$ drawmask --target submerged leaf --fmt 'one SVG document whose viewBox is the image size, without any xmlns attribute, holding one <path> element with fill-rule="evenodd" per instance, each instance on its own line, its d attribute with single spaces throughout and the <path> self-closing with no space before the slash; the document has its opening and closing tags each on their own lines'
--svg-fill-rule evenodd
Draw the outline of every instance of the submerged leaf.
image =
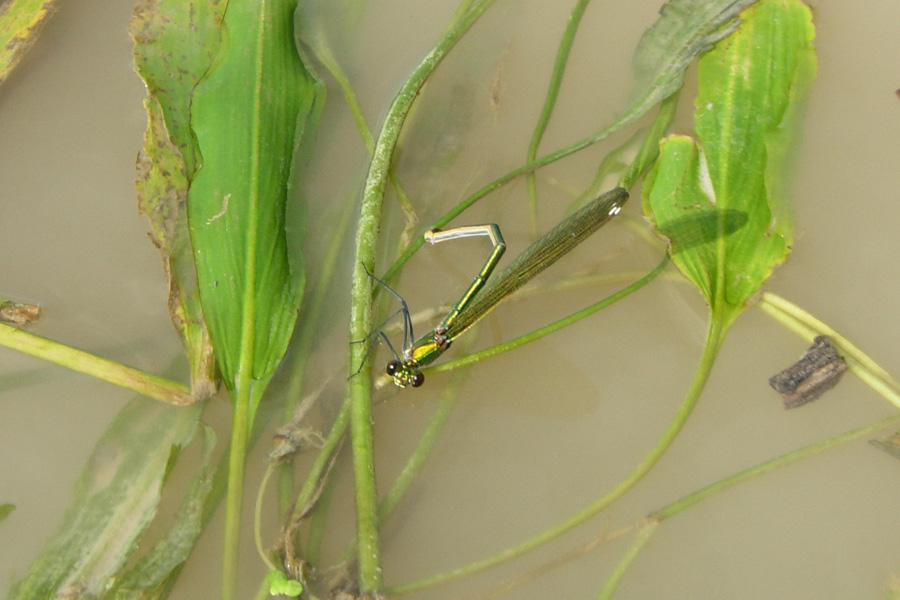
<svg viewBox="0 0 900 600">
<path fill-rule="evenodd" d="M 190 126 L 190 107 L 193 90 L 208 70 L 219 47 L 220 25 L 224 3 L 215 1 L 143 0 L 136 5 L 129 30 L 135 43 L 134 56 L 135 68 L 147 86 L 148 94 L 144 104 L 149 117 L 144 146 L 138 155 L 136 188 L 139 210 L 149 219 L 151 239 L 161 253 L 169 287 L 169 312 L 185 348 L 191 368 L 192 395 L 199 400 L 215 394 L 215 359 L 200 304 L 196 272 L 187 228 L 186 205 L 187 194 L 199 157 Z"/>
<path fill-rule="evenodd" d="M 695 58 L 729 33 L 738 24 L 734 20 L 740 11 L 756 0 L 670 0 L 660 10 L 660 17 L 643 35 L 635 52 L 633 63 L 637 80 L 626 109 L 620 121 L 625 125 L 643 114 L 653 106 L 675 92 L 681 87 L 685 70 Z"/>
<path fill-rule="evenodd" d="M 138 397 L 125 406 L 98 442 L 74 490 L 72 503 L 59 530 L 31 566 L 28 575 L 14 587 L 9 596 L 10 600 L 23 599 L 71 597 L 97 597 L 116 578 L 156 513 L 162 487 L 172 456 L 192 440 L 202 408 L 199 403 L 187 408 L 170 406 L 148 398 Z"/>
<path fill-rule="evenodd" d="M 682 136 L 672 136 L 663 143 L 659 159 L 644 185 L 644 210 L 659 224 L 708 210 L 716 210 L 717 243 L 678 250 L 678 239 L 673 239 L 673 262 L 700 288 L 713 310 L 722 310 L 727 322 L 737 315 L 790 250 L 794 232 L 783 188 L 785 161 L 798 118 L 801 114 L 816 70 L 810 10 L 795 0 L 763 0 L 741 13 L 742 25 L 700 60 L 696 123 L 700 144 Z M 729 210 L 746 214 L 746 224 L 729 232 Z"/>
<path fill-rule="evenodd" d="M 163 540 L 158 543 L 117 581 L 115 589 L 103 597 L 112 600 L 147 600 L 153 598 L 164 598 L 202 531 L 204 505 L 212 489 L 215 470 L 211 464 L 212 452 L 217 438 L 210 427 L 203 425 L 201 431 L 203 435 L 203 452 L 202 463 L 197 471 L 173 524 Z"/>
<path fill-rule="evenodd" d="M 737 16 L 741 10 L 757 0 L 672 0 L 661 7 L 659 19 L 643 34 L 634 55 L 633 62 L 636 81 L 626 104 L 615 121 L 582 142 L 593 143 L 634 122 L 656 105 L 676 93 L 681 87 L 686 69 L 696 58 L 729 33 L 738 25 Z M 621 181 L 629 191 L 634 181 L 630 176 Z"/>
<path fill-rule="evenodd" d="M 896 459 L 900 460 L 900 432 L 896 432 L 883 439 L 871 440 L 869 443 L 894 457 Z"/>
<path fill-rule="evenodd" d="M 188 217 L 204 312 L 225 382 L 233 390 L 238 372 L 246 368 L 254 379 L 262 380 L 270 377 L 284 353 L 294 325 L 302 291 L 302 273 L 291 273 L 287 257 L 284 226 L 286 187 L 291 167 L 298 117 L 305 122 L 316 89 L 314 80 L 307 74 L 294 45 L 292 13 L 297 2 L 284 0 L 266 2 L 231 0 L 225 14 L 223 44 L 214 69 L 195 91 L 190 118 L 204 160 L 188 194 Z"/>
</svg>

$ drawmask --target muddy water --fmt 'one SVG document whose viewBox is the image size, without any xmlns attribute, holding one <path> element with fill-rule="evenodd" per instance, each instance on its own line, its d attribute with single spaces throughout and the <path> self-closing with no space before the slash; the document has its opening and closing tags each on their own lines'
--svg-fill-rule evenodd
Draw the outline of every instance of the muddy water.
<svg viewBox="0 0 900 600">
<path fill-rule="evenodd" d="M 633 469 L 673 419 L 701 351 L 706 311 L 697 293 L 675 282 L 657 282 L 626 300 L 553 337 L 470 368 L 450 420 L 410 497 L 384 528 L 385 580 L 394 585 L 481 559 L 543 531 L 602 496 Z M 0 91 L 0 184 L 3 202 L 0 294 L 40 303 L 46 312 L 36 332 L 153 372 L 163 372 L 180 351 L 165 310 L 165 287 L 159 260 L 134 205 L 133 164 L 144 126 L 141 83 L 130 69 L 129 3 L 67 0 L 46 28 L 44 37 Z M 900 11 L 893 2 L 871 0 L 860 5 L 822 1 L 815 8 L 819 71 L 798 153 L 793 198 L 798 228 L 794 252 L 766 286 L 836 327 L 893 373 L 900 373 L 894 341 L 899 332 L 895 200 L 900 121 L 897 29 Z M 718 495 L 664 523 L 625 577 L 617 598 L 877 598 L 899 568 L 895 502 L 900 464 L 865 443 L 854 443 Z M 735 324 L 699 406 L 681 436 L 650 476 L 600 518 L 523 560 L 452 585 L 410 595 L 416 598 L 472 597 L 702 487 L 759 462 L 891 414 L 896 410 L 851 376 L 812 405 L 786 413 L 766 379 L 798 358 L 807 344 L 753 308 Z M 419 213 L 418 231 L 471 191 L 522 163 L 568 9 L 551 3 L 497 3 L 425 88 L 398 157 L 398 172 Z M 62 518 L 70 490 L 95 440 L 131 394 L 2 349 L 0 367 L 6 379 L 0 404 L 0 500 L 19 507 L 0 527 L 0 590 L 22 574 Z M 600 128 L 620 110 L 630 86 L 629 57 L 640 34 L 654 19 L 659 2 L 645 0 L 623 9 L 600 3 L 589 7 L 542 151 L 555 150 Z M 369 6 L 351 25 L 333 25 L 344 13 L 324 14 L 324 25 L 372 123 L 379 121 L 400 82 L 437 37 L 454 10 L 452 3 L 396 1 Z M 313 174 L 307 185 L 312 223 L 307 249 L 313 281 L 344 199 L 351 198 L 364 172 L 364 153 L 337 89 L 332 86 Z M 436 373 L 418 390 L 379 392 L 375 413 L 379 482 L 385 490 L 417 441 L 450 376 Z M 427 249 L 414 258 L 396 285 L 415 312 L 453 301 L 483 258 L 476 245 Z M 533 297 L 501 307 L 472 338 L 475 349 L 512 337 L 579 309 L 616 290 L 615 284 Z M 659 257 L 622 222 L 613 224 L 546 273 L 547 283 L 589 267 L 608 273 L 648 270 Z M 593 597 L 629 542 L 626 536 L 511 590 L 508 598 Z M 552 226 L 619 138 L 538 173 L 540 230 Z M 340 278 L 321 324 L 309 389 L 343 368 L 348 290 Z M 458 223 L 499 222 L 514 254 L 531 240 L 521 181 L 500 190 Z M 172 598 L 213 597 L 207 586 L 218 579 L 221 520 L 214 520 Z M 341 552 L 353 523 L 347 469 L 339 477 L 325 557 Z M 402 218 L 390 194 L 381 235 L 386 257 L 401 234 Z M 249 597 L 263 571 L 247 540 L 242 597 Z M 209 414 L 224 440 L 227 408 L 221 400 Z M 676 130 L 690 131 L 690 103 L 685 97 Z M 255 492 L 259 471 L 252 466 L 247 488 Z M 637 218 L 637 201 L 625 211 Z"/>
</svg>

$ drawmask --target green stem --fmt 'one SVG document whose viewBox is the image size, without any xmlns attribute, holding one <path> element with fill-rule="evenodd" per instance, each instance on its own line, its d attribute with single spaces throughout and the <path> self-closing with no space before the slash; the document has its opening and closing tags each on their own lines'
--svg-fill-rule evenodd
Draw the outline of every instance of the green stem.
<svg viewBox="0 0 900 600">
<path fill-rule="evenodd" d="M 335 57 L 328 41 L 322 31 L 317 29 L 313 42 L 313 48 L 316 57 L 336 81 L 346 101 L 351 114 L 365 146 L 370 156 L 374 153 L 375 141 L 365 120 L 362 107 L 346 73 Z M 407 218 L 407 229 L 411 231 L 416 221 L 415 210 L 391 168 L 388 173 L 389 181 L 397 196 L 398 202 Z"/>
<path fill-rule="evenodd" d="M 843 444 L 872 434 L 882 429 L 900 424 L 900 415 L 895 415 L 863 427 L 843 433 L 770 460 L 735 474 L 723 480 L 714 483 L 688 495 L 650 514 L 647 518 L 656 519 L 662 521 L 715 494 L 744 482 L 752 478 L 806 458 Z"/>
<path fill-rule="evenodd" d="M 400 503 L 435 445 L 458 398 L 459 390 L 464 379 L 460 374 L 456 374 L 444 391 L 441 401 L 431 418 L 427 427 L 401 473 L 394 482 L 379 505 L 379 520 L 382 524 Z M 341 562 L 347 561 L 356 545 L 356 539 L 353 539 L 341 556 Z"/>
<path fill-rule="evenodd" d="M 650 520 L 641 527 L 628 550 L 616 566 L 604 585 L 598 596 L 598 600 L 609 600 L 613 595 L 625 573 L 631 564 L 658 528 L 658 521 Z"/>
<path fill-rule="evenodd" d="M 693 380 L 683 402 L 671 424 L 654 447 L 626 478 L 606 494 L 580 511 L 556 526 L 514 547 L 509 548 L 494 556 L 475 563 L 424 579 L 395 587 L 388 590 L 389 594 L 397 594 L 404 593 L 484 570 L 526 553 L 560 536 L 603 510 L 637 484 L 655 465 L 671 445 L 686 423 L 698 401 L 710 373 L 727 328 L 721 315 L 714 311 L 711 315 L 707 331 L 706 344 Z"/>
<path fill-rule="evenodd" d="M 321 485 L 324 477 L 333 461 L 334 454 L 339 450 L 342 439 L 350 422 L 350 405 L 348 397 L 344 402 L 321 449 L 314 462 L 297 498 L 290 518 L 292 523 L 307 512 Z"/>
<path fill-rule="evenodd" d="M 557 100 L 561 83 L 574 39 L 589 0 L 578 0 L 571 14 L 565 31 L 558 49 L 546 97 L 527 152 L 526 163 L 531 163 L 535 161 L 539 146 L 547 127 Z M 535 235 L 537 231 L 537 212 L 536 179 L 534 171 L 530 171 L 526 178 L 529 202 L 532 218 L 532 225 Z"/>
<path fill-rule="evenodd" d="M 328 477 L 324 483 L 313 510 L 309 518 L 309 526 L 307 532 L 304 554 L 305 559 L 313 569 L 317 568 L 321 561 L 322 547 L 326 537 L 329 512 L 332 506 L 331 499 L 337 486 L 337 477 Z"/>
<path fill-rule="evenodd" d="M 648 515 L 647 519 L 655 531 L 655 525 L 677 514 L 715 494 L 736 486 L 760 475 L 799 461 L 838 446 L 867 436 L 885 428 L 900 425 L 900 415 L 895 415 L 866 426 L 833 437 L 797 450 L 742 471 L 690 494 Z M 607 582 L 599 598 L 610 598 L 624 573 L 646 541 L 636 539 L 628 553 L 620 562 L 613 574 Z M 637 536 L 648 535 L 653 532 L 645 532 L 646 526 Z"/>
<path fill-rule="evenodd" d="M 573 314 L 538 329 L 534 331 L 493 347 L 433 366 L 423 370 L 425 374 L 447 371 L 472 364 L 484 359 L 506 352 L 537 340 L 572 324 L 620 300 L 641 288 L 662 273 L 669 261 L 667 255 L 655 268 L 638 280 L 619 291 Z"/>
<path fill-rule="evenodd" d="M 431 227 L 441 228 L 482 198 L 520 176 L 568 156 L 602 140 L 632 122 L 632 118 L 623 118 L 609 126 L 577 142 L 522 166 L 498 178 L 479 189 L 442 216 Z M 645 152 L 654 152 L 653 148 L 649 147 L 645 146 L 632 164 L 628 172 L 620 181 L 620 186 L 630 190 L 641 173 L 650 166 L 649 157 Z M 420 235 L 381 277 L 386 280 L 390 280 L 400 268 L 424 243 L 424 238 Z M 654 131 L 658 125 L 671 119 L 677 104 L 678 93 L 673 93 L 662 102 L 659 115 L 654 123 Z M 658 152 L 658 137 L 653 141 L 656 145 L 655 152 Z M 644 141 L 652 139 L 651 134 Z"/>
<path fill-rule="evenodd" d="M 494 0 L 481 0 L 469 9 L 445 35 L 414 71 L 401 88 L 389 109 L 375 146 L 364 190 L 357 234 L 352 290 L 349 340 L 363 340 L 372 329 L 372 283 L 366 271 L 373 269 L 378 229 L 385 186 L 393 152 L 403 123 L 422 85 L 453 46 Z M 358 543 L 359 588 L 362 594 L 380 593 L 382 587 L 374 461 L 371 400 L 371 384 L 368 365 L 364 365 L 359 373 L 350 380 L 349 389 Z M 363 362 L 366 349 L 364 344 L 351 344 L 349 372 L 354 372 Z"/>
<path fill-rule="evenodd" d="M 254 510 L 254 539 L 258 553 L 263 561 L 271 571 L 278 568 L 271 560 L 266 551 L 263 544 L 261 526 L 263 506 L 263 501 L 267 485 L 270 478 L 277 468 L 277 464 L 273 463 L 269 463 L 261 481 L 257 494 Z"/>
<path fill-rule="evenodd" d="M 659 154 L 660 141 L 666 134 L 675 117 L 681 90 L 677 90 L 661 102 L 659 110 L 637 154 L 619 181 L 619 185 L 630 191 L 644 173 L 652 166 Z"/>
<path fill-rule="evenodd" d="M 247 449 L 250 414 L 250 387 L 246 385 L 239 385 L 233 394 L 233 413 L 226 500 L 226 515 L 223 550 L 223 585 L 222 596 L 223 600 L 233 600 L 236 596 L 236 585 L 243 493 L 244 469 Z"/>
<path fill-rule="evenodd" d="M 282 410 L 281 423 L 285 424 L 291 421 L 301 399 L 306 368 L 313 345 L 320 331 L 318 325 L 323 321 L 322 316 L 328 305 L 328 294 L 336 272 L 335 266 L 345 247 L 345 235 L 355 208 L 355 202 L 347 201 L 338 221 L 331 230 L 332 240 L 325 256 L 321 263 L 321 269 L 310 299 L 304 302 L 298 322 L 307 324 L 300 328 L 291 352 L 291 363 L 288 370 L 291 374 L 287 388 L 286 399 Z M 278 467 L 278 500 L 279 514 L 284 515 L 288 513 L 295 495 L 293 468 L 293 461 L 285 461 Z"/>
<path fill-rule="evenodd" d="M 816 335 L 824 334 L 829 336 L 835 344 L 842 352 L 850 370 L 858 377 L 896 406 L 900 407 L 900 383 L 870 357 L 841 334 L 798 306 L 779 296 L 766 292 L 756 305 L 769 315 L 811 342 Z"/>
<path fill-rule="evenodd" d="M 97 356 L 62 344 L 9 325 L 0 324 L 0 344 L 21 352 L 96 378 L 170 404 L 185 406 L 195 402 L 188 387 L 182 384 L 126 366 L 120 363 Z"/>
<path fill-rule="evenodd" d="M 408 460 L 404 468 L 380 503 L 379 510 L 379 517 L 382 522 L 387 519 L 405 495 L 435 445 L 458 398 L 460 387 L 465 378 L 457 374 L 451 381 L 444 391 L 443 396 L 428 425 L 413 453 Z"/>
<path fill-rule="evenodd" d="M 328 436 L 325 440 L 298 495 L 288 522 L 288 526 L 296 528 L 297 521 L 305 516 L 310 510 L 318 499 L 317 497 L 323 485 L 327 486 L 329 482 L 322 482 L 334 461 L 335 454 L 339 451 L 342 439 L 349 424 L 349 402 L 345 400 L 334 422 Z M 317 562 L 318 549 L 311 549 L 305 557 L 314 567 Z M 257 593 L 257 597 L 267 597 L 268 584 L 263 580 Z M 310 534 L 316 530 L 314 525 Z M 296 536 L 295 532 L 291 534 Z"/>
</svg>

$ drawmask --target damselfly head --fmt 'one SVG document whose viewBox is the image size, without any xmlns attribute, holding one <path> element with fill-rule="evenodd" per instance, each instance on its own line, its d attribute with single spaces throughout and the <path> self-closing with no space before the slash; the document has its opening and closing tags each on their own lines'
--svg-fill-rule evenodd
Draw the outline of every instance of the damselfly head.
<svg viewBox="0 0 900 600">
<path fill-rule="evenodd" d="M 424 382 L 424 376 L 415 366 L 411 361 L 403 361 L 395 359 L 390 361 L 387 365 L 386 369 L 386 373 L 393 378 L 394 384 L 403 389 L 408 386 L 417 387 L 421 386 Z"/>
</svg>

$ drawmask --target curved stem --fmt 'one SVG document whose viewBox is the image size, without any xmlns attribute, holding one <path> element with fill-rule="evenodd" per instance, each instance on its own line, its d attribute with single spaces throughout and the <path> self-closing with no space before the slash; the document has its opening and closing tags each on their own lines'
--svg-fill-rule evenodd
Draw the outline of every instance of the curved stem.
<svg viewBox="0 0 900 600">
<path fill-rule="evenodd" d="M 414 71 L 404 84 L 389 109 L 375 146 L 364 190 L 357 234 L 351 300 L 350 341 L 364 339 L 372 328 L 372 282 L 365 272 L 373 270 L 378 228 L 380 223 L 382 201 L 392 156 L 404 121 L 422 85 L 449 51 L 484 11 L 492 4 L 494 0 L 482 0 L 473 5 L 449 28 L 440 41 Z M 354 372 L 359 364 L 363 364 L 358 374 L 349 381 L 350 407 L 358 541 L 359 587 L 362 593 L 380 593 L 382 586 L 382 579 L 379 543 L 372 426 L 371 385 L 368 366 L 363 363 L 365 350 L 364 344 L 351 344 L 349 372 Z"/>
<path fill-rule="evenodd" d="M 611 597 L 626 570 L 646 542 L 640 537 L 652 534 L 658 524 L 715 494 L 738 485 L 755 477 L 812 456 L 838 446 L 861 438 L 885 428 L 900 424 L 900 415 L 895 415 L 866 426 L 847 432 L 797 450 L 744 470 L 727 478 L 709 485 L 647 515 L 645 527 L 641 529 L 630 550 L 620 561 L 613 573 L 607 581 L 598 600 Z"/>
<path fill-rule="evenodd" d="M 389 594 L 397 594 L 404 593 L 484 570 L 526 553 L 558 537 L 597 514 L 623 495 L 638 483 L 655 465 L 671 445 L 684 426 L 697 403 L 708 378 L 727 329 L 726 321 L 718 314 L 714 312 L 710 318 L 704 351 L 700 359 L 694 378 L 682 404 L 668 428 L 654 447 L 624 480 L 603 496 L 556 526 L 516 546 L 507 549 L 494 556 L 451 571 L 389 589 Z"/>
<path fill-rule="evenodd" d="M 618 585 L 633 561 L 651 538 L 658 528 L 659 522 L 655 520 L 649 520 L 640 528 L 631 545 L 627 551 L 620 560 L 598 595 L 598 600 L 608 600 L 613 597 Z"/>
<path fill-rule="evenodd" d="M 431 226 L 435 228 L 441 228 L 482 198 L 522 175 L 566 157 L 604 139 L 632 122 L 636 116 L 628 116 L 589 136 L 566 147 L 528 163 L 498 178 L 479 189 L 446 213 Z M 650 147 L 646 143 L 626 174 L 620 181 L 620 186 L 630 190 L 638 178 L 650 165 L 658 148 Z M 654 124 L 653 131 L 659 131 L 663 123 L 669 123 L 677 106 L 678 95 L 676 90 L 662 102 L 659 113 Z M 381 277 L 385 280 L 390 280 L 400 268 L 424 243 L 424 238 L 419 236 Z M 654 142 L 658 142 L 658 137 Z"/>
<path fill-rule="evenodd" d="M 527 152 L 526 163 L 535 162 L 538 148 L 545 132 L 555 106 L 565 69 L 574 39 L 589 0 L 578 0 L 571 14 L 565 31 L 558 49 L 546 97 Z M 526 176 L 528 195 L 532 218 L 532 227 L 536 235 L 537 231 L 537 213 L 536 180 L 534 170 Z"/>
<path fill-rule="evenodd" d="M 661 274 L 669 261 L 667 255 L 655 268 L 641 278 L 615 293 L 573 314 L 549 324 L 534 331 L 493 347 L 427 368 L 422 371 L 427 374 L 452 370 L 509 351 L 547 336 L 584 318 L 603 308 L 612 304 L 638 290 Z"/>
<path fill-rule="evenodd" d="M 300 519 L 310 508 L 326 474 L 334 460 L 334 457 L 340 448 L 342 440 L 350 421 L 350 408 L 349 399 L 345 399 L 328 435 L 318 453 L 306 479 L 298 495 L 290 519 L 290 523 Z"/>
<path fill-rule="evenodd" d="M 355 203 L 349 198 L 331 232 L 334 237 L 322 262 L 318 280 L 314 286 L 312 296 L 303 303 L 298 321 L 313 324 L 322 322 L 322 315 L 329 306 L 327 300 L 331 285 L 336 275 L 335 265 L 344 249 L 345 235 L 355 208 Z M 291 363 L 287 369 L 291 374 L 287 388 L 286 398 L 282 410 L 281 423 L 285 424 L 291 421 L 301 398 L 308 360 L 318 332 L 317 327 L 307 326 L 299 329 L 290 357 Z M 295 492 L 292 461 L 285 461 L 279 466 L 278 483 L 278 500 L 279 514 L 287 514 L 292 504 Z"/>
<path fill-rule="evenodd" d="M 254 539 L 258 554 L 262 560 L 270 570 L 274 570 L 278 567 L 272 561 L 266 552 L 262 542 L 261 524 L 263 501 L 266 487 L 271 476 L 277 469 L 277 463 L 270 463 L 267 467 L 258 490 L 254 510 Z"/>
</svg>

